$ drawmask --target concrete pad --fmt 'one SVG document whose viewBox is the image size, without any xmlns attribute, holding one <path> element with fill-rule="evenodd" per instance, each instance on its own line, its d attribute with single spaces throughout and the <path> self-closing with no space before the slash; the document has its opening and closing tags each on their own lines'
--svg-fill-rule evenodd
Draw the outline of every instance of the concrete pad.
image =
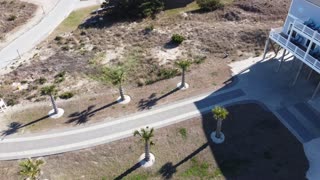
<svg viewBox="0 0 320 180">
<path fill-rule="evenodd" d="M 151 152 L 150 155 L 150 160 L 148 161 L 145 160 L 145 153 L 143 153 L 139 158 L 139 162 L 142 167 L 147 168 L 152 166 L 155 162 L 155 157 Z"/>
<path fill-rule="evenodd" d="M 187 90 L 189 88 L 189 84 L 185 83 L 185 86 L 183 87 L 181 87 L 181 83 L 182 84 L 180 81 L 177 85 L 177 89 L 178 88 L 181 90 Z"/>
<path fill-rule="evenodd" d="M 58 111 L 55 115 L 54 110 L 55 109 L 50 110 L 48 113 L 48 115 L 51 117 L 49 118 L 57 119 L 63 116 L 64 112 L 64 110 L 60 108 L 58 108 Z"/>
<path fill-rule="evenodd" d="M 304 150 L 307 158 L 309 162 L 309 168 L 307 172 L 306 177 L 309 180 L 319 180 L 320 178 L 320 138 L 318 138 L 304 144 Z"/>
<path fill-rule="evenodd" d="M 124 98 L 126 99 L 122 100 L 121 101 L 121 97 L 118 97 L 117 100 L 119 104 L 127 104 L 131 101 L 131 97 L 127 95 L 124 95 Z"/>
<path fill-rule="evenodd" d="M 214 132 L 216 131 L 212 132 L 210 136 L 213 142 L 217 144 L 220 144 L 224 142 L 225 140 L 225 136 L 221 131 L 221 137 L 219 138 L 216 137 L 216 132 Z"/>
</svg>

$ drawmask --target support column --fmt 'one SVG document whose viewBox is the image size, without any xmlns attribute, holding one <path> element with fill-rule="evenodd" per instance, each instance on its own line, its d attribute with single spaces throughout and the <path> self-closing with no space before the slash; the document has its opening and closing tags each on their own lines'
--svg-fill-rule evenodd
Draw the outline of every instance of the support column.
<svg viewBox="0 0 320 180">
<path fill-rule="evenodd" d="M 320 82 L 319 82 L 311 98 L 312 101 L 316 96 L 318 92 L 320 89 Z"/>
<path fill-rule="evenodd" d="M 292 84 L 293 87 L 295 85 L 302 70 L 304 64 L 301 60 L 301 64 L 299 68 L 298 73 L 297 73 L 295 78 Z"/>
<path fill-rule="evenodd" d="M 261 60 L 264 60 L 269 49 L 270 40 L 269 36 L 268 38 L 265 45 L 263 59 Z"/>
<path fill-rule="evenodd" d="M 310 80 L 311 76 L 313 72 L 313 70 L 314 69 L 310 68 L 310 71 L 308 75 L 307 80 Z"/>
<path fill-rule="evenodd" d="M 280 60 L 280 63 L 278 67 L 277 72 L 279 72 L 282 64 L 283 63 L 286 52 L 286 49 L 284 49 L 283 54 Z"/>
</svg>

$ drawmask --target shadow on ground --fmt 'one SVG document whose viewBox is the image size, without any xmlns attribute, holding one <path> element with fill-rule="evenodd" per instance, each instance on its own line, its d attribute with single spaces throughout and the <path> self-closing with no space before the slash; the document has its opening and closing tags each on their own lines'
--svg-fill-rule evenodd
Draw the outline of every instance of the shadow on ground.
<svg viewBox="0 0 320 180">
<path fill-rule="evenodd" d="M 295 87 L 290 86 L 294 79 L 299 62 L 292 61 L 284 63 L 283 68 L 278 75 L 274 70 L 279 66 L 277 60 L 271 60 L 258 63 L 246 71 L 236 77 L 238 83 L 230 87 L 241 88 L 254 99 L 250 101 L 236 102 L 226 107 L 230 113 L 229 117 L 223 122 L 222 130 L 226 137 L 226 141 L 220 145 L 212 143 L 210 135 L 216 128 L 216 123 L 211 112 L 202 114 L 202 122 L 204 132 L 209 143 L 209 147 L 214 157 L 219 168 L 226 179 L 272 179 L 304 179 L 308 168 L 308 162 L 305 156 L 302 144 L 296 138 L 263 103 L 265 103 L 272 107 L 290 106 L 296 103 L 306 101 L 311 97 L 313 88 L 318 77 L 313 77 L 311 81 L 306 81 L 306 73 L 310 69 L 305 67 Z M 194 104 L 201 110 L 204 100 L 210 98 L 208 97 Z M 311 89 L 301 91 L 301 88 L 307 87 Z M 212 101 L 213 104 L 220 104 L 220 102 Z M 256 98 L 262 102 L 252 101 Z M 228 88 L 223 89 L 228 91 Z"/>
<path fill-rule="evenodd" d="M 18 122 L 14 122 L 10 123 L 7 127 L 8 127 L 6 130 L 2 131 L 2 136 L 6 136 L 11 135 L 16 133 L 21 129 L 32 125 L 41 121 L 49 118 L 50 116 L 51 115 L 47 115 L 45 116 L 40 118 L 25 124 L 22 124 Z"/>
<path fill-rule="evenodd" d="M 175 93 L 181 89 L 178 88 L 176 88 L 163 95 L 159 97 L 157 97 L 156 93 L 151 94 L 147 99 L 141 99 L 138 104 L 138 108 L 140 111 L 143 110 L 151 109 L 153 106 L 157 105 L 157 103 L 158 101 L 167 97 L 170 95 L 174 94 Z"/>
<path fill-rule="evenodd" d="M 94 109 L 95 107 L 95 105 L 91 105 L 86 108 L 88 109 L 86 109 L 81 112 L 75 112 L 71 114 L 67 117 L 72 118 L 66 121 L 67 124 L 74 123 L 78 125 L 87 123 L 88 122 L 90 117 L 94 116 L 95 114 L 96 113 L 102 110 L 106 109 L 115 105 L 118 104 L 118 101 L 115 101 L 113 102 L 103 106 L 96 109 Z"/>
</svg>

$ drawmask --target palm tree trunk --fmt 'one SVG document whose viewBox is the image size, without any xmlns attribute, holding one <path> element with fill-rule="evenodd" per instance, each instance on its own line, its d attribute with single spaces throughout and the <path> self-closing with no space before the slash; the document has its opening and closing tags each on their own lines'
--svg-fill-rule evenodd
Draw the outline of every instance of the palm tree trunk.
<svg viewBox="0 0 320 180">
<path fill-rule="evenodd" d="M 218 120 L 217 123 L 216 137 L 219 138 L 221 138 L 221 132 L 222 120 Z"/>
<path fill-rule="evenodd" d="M 121 101 L 125 100 L 125 99 L 122 86 L 120 83 L 119 87 L 119 91 L 121 99 Z"/>
<path fill-rule="evenodd" d="M 185 69 L 183 69 L 182 72 L 182 78 L 181 87 L 185 87 Z"/>
<path fill-rule="evenodd" d="M 54 99 L 53 95 L 50 95 L 50 97 L 54 111 L 54 114 L 57 114 L 58 112 L 57 106 Z"/>
<path fill-rule="evenodd" d="M 150 159 L 150 145 L 149 141 L 145 141 L 145 161 L 147 161 L 147 163 Z"/>
</svg>

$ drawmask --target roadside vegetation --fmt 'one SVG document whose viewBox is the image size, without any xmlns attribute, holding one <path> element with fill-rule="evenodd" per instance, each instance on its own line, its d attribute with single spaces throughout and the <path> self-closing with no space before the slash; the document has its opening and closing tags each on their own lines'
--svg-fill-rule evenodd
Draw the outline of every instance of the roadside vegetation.
<svg viewBox="0 0 320 180">
<path fill-rule="evenodd" d="M 255 104 L 244 104 L 227 107 L 229 115 L 223 125 L 223 131 L 226 137 L 226 141 L 218 145 L 211 142 L 210 133 L 217 128 L 212 112 L 200 118 L 196 118 L 163 128 L 154 130 L 154 137 L 146 136 L 146 138 L 131 137 L 110 143 L 83 150 L 44 157 L 45 164 L 36 169 L 40 169 L 31 174 L 41 171 L 40 179 L 60 180 L 79 179 L 95 179 L 99 180 L 120 179 L 211 179 L 215 180 L 234 179 L 250 179 L 258 177 L 265 179 L 303 179 L 308 168 L 308 162 L 304 154 L 303 147 L 293 135 L 281 123 L 274 115 Z M 0 161 L 0 179 L 15 180 L 20 178 L 18 172 L 24 169 L 19 166 L 19 161 Z M 150 148 L 155 157 L 155 164 L 149 168 L 137 167 L 138 158 L 145 150 L 145 140 L 152 140 L 155 144 Z"/>
<path fill-rule="evenodd" d="M 33 108 L 19 109 L 21 113 L 3 115 L 4 123 L 1 129 L 7 128 L 5 124 L 9 124 L 13 121 L 17 121 L 23 124 L 42 117 L 48 109 L 40 103 L 48 101 L 47 96 L 42 96 L 41 89 L 52 84 L 60 91 L 55 96 L 58 106 L 64 108 L 68 116 L 78 112 L 89 111 L 91 106 L 103 107 L 107 104 L 111 104 L 110 108 L 106 108 L 87 118 L 86 122 L 94 122 L 105 117 L 114 118 L 124 114 L 149 109 L 157 105 L 167 103 L 204 92 L 215 90 L 223 86 L 225 81 L 230 78 L 228 63 L 249 57 L 259 55 L 263 50 L 265 39 L 270 28 L 281 25 L 287 13 L 288 0 L 272 2 L 266 0 L 256 1 L 250 0 L 220 1 L 224 7 L 208 12 L 199 11 L 199 6 L 196 1 L 171 9 L 164 5 L 163 11 L 158 11 L 158 1 L 150 1 L 149 6 L 146 1 L 140 0 L 147 12 L 149 7 L 153 13 L 150 17 L 134 19 L 122 18 L 115 18 L 109 15 L 108 11 L 93 11 L 96 7 L 85 8 L 72 13 L 59 27 L 48 40 L 35 49 L 31 58 L 21 60 L 10 66 L 11 72 L 3 75 L 0 80 L 0 96 L 11 106 L 18 104 L 34 104 L 38 108 L 36 113 Z M 101 78 L 106 76 L 106 68 L 122 67 L 125 71 L 125 78 L 120 87 L 133 99 L 130 104 L 123 106 L 112 104 L 121 92 L 119 83 L 112 83 L 113 78 Z M 38 130 L 52 126 L 57 127 L 70 125 L 74 123 L 64 123 L 75 118 L 66 116 L 54 121 L 45 121 L 47 125 L 40 122 L 27 128 Z M 182 81 L 186 82 L 191 85 L 187 91 L 176 91 L 177 83 Z M 177 66 L 178 60 L 188 60 L 188 67 L 184 68 Z"/>
<path fill-rule="evenodd" d="M 5 38 L 6 34 L 13 30 L 15 28 L 23 24 L 28 21 L 32 17 L 35 12 L 37 8 L 36 5 L 18 0 L 1 0 L 0 3 L 0 44 Z"/>
</svg>

